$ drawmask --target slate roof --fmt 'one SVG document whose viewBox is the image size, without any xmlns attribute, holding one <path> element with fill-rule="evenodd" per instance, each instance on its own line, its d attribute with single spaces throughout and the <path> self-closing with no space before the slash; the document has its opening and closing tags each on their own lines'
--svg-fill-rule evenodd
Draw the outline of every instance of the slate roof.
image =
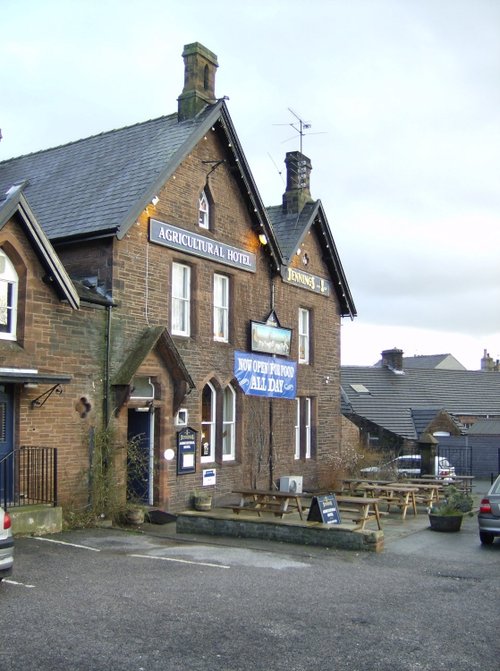
<svg viewBox="0 0 500 671">
<path fill-rule="evenodd" d="M 419 438 L 412 414 L 412 409 L 426 409 L 431 408 L 444 409 L 451 415 L 495 416 L 500 418 L 500 375 L 478 371 L 445 370 L 435 369 L 415 369 L 405 370 L 403 374 L 396 374 L 387 368 L 347 366 L 341 366 L 341 387 L 347 397 L 353 413 L 404 438 L 413 439 Z M 360 385 L 366 389 L 365 393 L 353 389 L 352 385 Z"/>
<path fill-rule="evenodd" d="M 458 430 L 462 432 L 464 429 L 463 425 L 451 414 L 441 407 L 435 407 L 431 408 L 412 408 L 411 410 L 414 424 L 417 436 L 420 437 L 426 430 L 429 425 L 437 416 L 441 412 L 446 413 L 449 418 L 450 422 L 454 424 Z"/>
<path fill-rule="evenodd" d="M 500 436 L 500 419 L 483 419 L 478 421 L 466 431 L 468 435 L 480 435 L 484 436 L 489 435 L 493 435 Z"/>
<path fill-rule="evenodd" d="M 281 264 L 286 265 L 312 225 L 317 225 L 321 233 L 325 259 L 329 267 L 342 315 L 356 316 L 356 310 L 330 229 L 320 200 L 307 203 L 298 218 L 282 216 L 282 207 L 265 209 L 224 101 L 220 100 L 213 105 L 208 105 L 193 119 L 179 122 L 177 113 L 96 135 L 60 146 L 0 162 L 0 194 L 5 193 L 14 185 L 19 186 L 46 235 L 53 243 L 87 237 L 114 235 L 121 239 L 182 161 L 210 129 L 218 122 L 227 139 L 233 167 L 240 174 L 242 192 L 253 215 L 268 239 L 267 248 L 279 271 Z"/>
<path fill-rule="evenodd" d="M 269 218 L 278 237 L 280 249 L 284 258 L 287 262 L 293 257 L 303 238 L 309 229 L 318 208 L 318 202 L 314 201 L 305 204 L 300 214 L 295 213 L 291 214 L 284 213 L 282 205 L 268 207 L 266 208 Z"/>
<path fill-rule="evenodd" d="M 0 195 L 0 230 L 12 217 L 19 225 L 30 242 L 39 260 L 53 284 L 55 290 L 59 298 L 68 302 L 71 307 L 75 309 L 79 308 L 80 303 L 77 291 L 55 251 L 37 221 L 30 207 L 23 194 L 23 187 L 20 185 L 9 188 L 2 199 Z"/>
<path fill-rule="evenodd" d="M 37 219 L 49 239 L 56 240 L 94 234 L 117 233 L 121 238 L 169 174 L 175 170 L 189 143 L 195 145 L 196 139 L 219 113 L 222 102 L 207 108 L 194 119 L 179 123 L 175 114 L 104 133 L 57 147 L 0 162 L 0 193 L 4 193 L 13 185 L 28 180 L 24 191 Z"/>
<path fill-rule="evenodd" d="M 283 262 L 286 266 L 290 262 L 308 232 L 315 224 L 318 228 L 318 233 L 323 250 L 323 258 L 329 268 L 333 282 L 333 287 L 339 301 L 342 316 L 348 316 L 352 318 L 356 316 L 356 309 L 341 262 L 321 201 L 317 200 L 306 203 L 300 213 L 288 214 L 283 211 L 282 205 L 266 207 L 266 211 L 277 239 Z"/>
<path fill-rule="evenodd" d="M 459 370 L 467 370 L 452 354 L 446 353 L 448 354 L 424 355 L 416 355 L 408 357 L 403 357 L 403 365 L 404 369 L 413 368 L 420 368 L 435 369 L 437 368 Z M 378 367 L 382 366 L 382 360 L 380 360 L 374 365 Z"/>
</svg>

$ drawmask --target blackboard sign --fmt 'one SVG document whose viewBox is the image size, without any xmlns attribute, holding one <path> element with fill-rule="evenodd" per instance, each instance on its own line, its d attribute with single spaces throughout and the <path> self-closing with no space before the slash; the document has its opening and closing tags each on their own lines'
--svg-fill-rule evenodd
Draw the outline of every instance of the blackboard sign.
<svg viewBox="0 0 500 671">
<path fill-rule="evenodd" d="M 341 522 L 340 514 L 335 494 L 330 494 L 326 495 L 313 497 L 307 520 L 312 521 L 321 522 L 327 524 L 340 524 Z"/>
</svg>

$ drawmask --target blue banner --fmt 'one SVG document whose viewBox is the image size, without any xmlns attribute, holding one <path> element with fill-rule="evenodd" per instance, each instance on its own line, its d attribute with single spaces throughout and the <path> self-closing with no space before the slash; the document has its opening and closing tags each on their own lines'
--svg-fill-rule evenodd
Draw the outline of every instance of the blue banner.
<svg viewBox="0 0 500 671">
<path fill-rule="evenodd" d="M 251 353 L 235 351 L 234 373 L 245 394 L 259 396 L 292 399 L 296 398 L 296 379 L 297 363 L 293 361 L 258 355 Z"/>
</svg>

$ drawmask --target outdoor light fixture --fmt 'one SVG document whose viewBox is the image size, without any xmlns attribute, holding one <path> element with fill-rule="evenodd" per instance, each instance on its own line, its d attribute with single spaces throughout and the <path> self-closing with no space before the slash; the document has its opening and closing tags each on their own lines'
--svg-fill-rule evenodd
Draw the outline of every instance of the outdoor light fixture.
<svg viewBox="0 0 500 671">
<path fill-rule="evenodd" d="M 260 242 L 263 246 L 267 245 L 267 238 L 265 234 L 261 233 L 258 237 Z"/>
<path fill-rule="evenodd" d="M 159 201 L 159 197 L 156 195 L 152 198 L 151 202 L 153 206 L 155 206 L 157 205 Z"/>
</svg>

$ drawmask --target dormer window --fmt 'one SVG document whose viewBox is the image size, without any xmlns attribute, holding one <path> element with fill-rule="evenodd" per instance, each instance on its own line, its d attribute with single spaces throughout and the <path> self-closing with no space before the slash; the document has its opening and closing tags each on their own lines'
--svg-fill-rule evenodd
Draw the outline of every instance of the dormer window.
<svg viewBox="0 0 500 671">
<path fill-rule="evenodd" d="M 11 261 L 1 249 L 0 252 L 0 338 L 7 340 L 16 340 L 17 313 L 18 285 L 18 275 Z"/>
<path fill-rule="evenodd" d="M 199 205 L 198 209 L 199 225 L 202 228 L 209 229 L 209 202 L 205 190 L 203 190 L 199 198 Z"/>
</svg>

